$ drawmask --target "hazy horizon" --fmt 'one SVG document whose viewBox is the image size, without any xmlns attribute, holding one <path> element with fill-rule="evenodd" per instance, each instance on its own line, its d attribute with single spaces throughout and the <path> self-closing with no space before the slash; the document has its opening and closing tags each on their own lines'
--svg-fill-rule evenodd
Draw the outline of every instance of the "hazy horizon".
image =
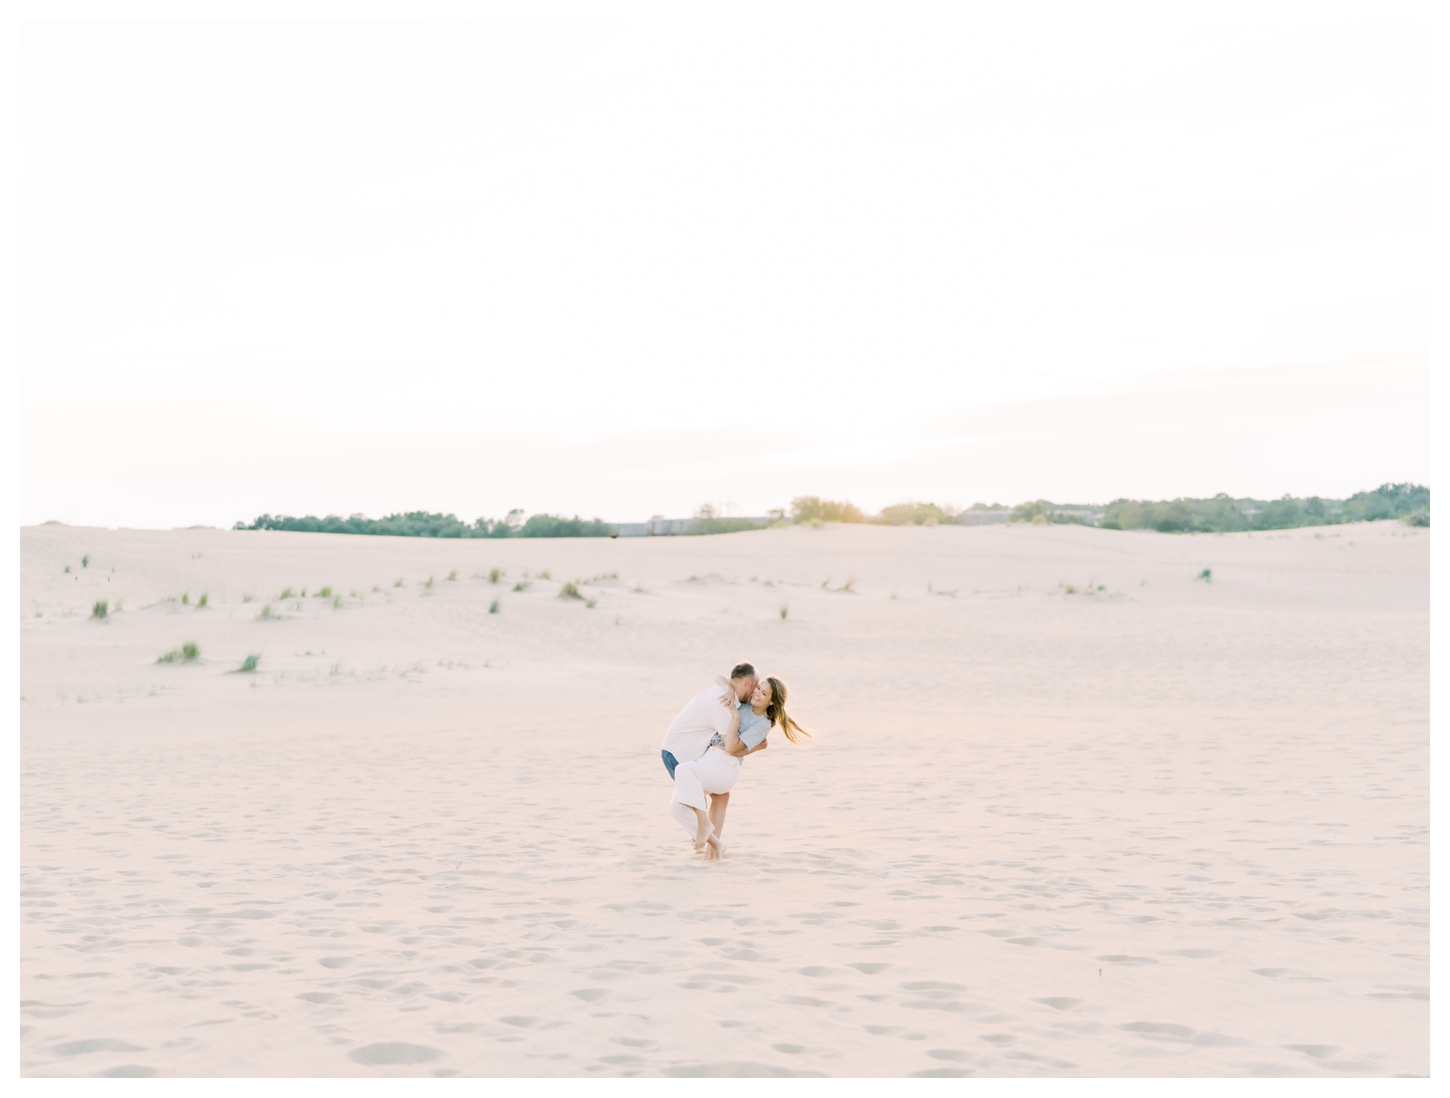
<svg viewBox="0 0 1450 1098">
<path fill-rule="evenodd" d="M 946 502 L 1348 494 L 1387 481 L 1429 481 L 1434 280 L 1425 276 L 1435 208 L 1432 38 L 1410 22 L 1311 20 L 1110 23 L 1065 17 L 1052 22 L 957 19 L 915 24 L 647 21 L 419 24 L 23 24 L 12 79 L 28 93 L 17 123 L 14 255 L 20 519 L 111 526 L 226 525 L 264 513 L 377 515 L 412 509 L 499 516 L 512 508 L 613 518 L 687 514 L 706 501 L 754 515 L 804 493 L 852 500 L 868 511 L 911 497 Z"/>
</svg>

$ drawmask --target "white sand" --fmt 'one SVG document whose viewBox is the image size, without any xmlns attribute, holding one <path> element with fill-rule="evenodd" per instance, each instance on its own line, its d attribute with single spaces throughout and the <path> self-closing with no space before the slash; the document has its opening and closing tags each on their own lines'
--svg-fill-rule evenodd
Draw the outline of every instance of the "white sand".
<svg viewBox="0 0 1450 1098">
<path fill-rule="evenodd" d="M 465 542 L 224 531 L 118 532 L 49 526 L 22 530 L 22 1071 L 30 1076 L 152 1072 L 164 1075 L 1391 1075 L 1429 1072 L 1429 534 L 1385 523 L 1268 535 L 1189 537 L 1070 528 L 799 528 L 711 538 Z M 745 764 L 726 827 L 729 861 L 705 865 L 665 811 L 671 787 L 657 755 L 663 728 L 691 694 L 739 658 L 785 677 L 797 717 L 822 733 L 807 751 L 782 740 Z M 597 607 L 555 599 L 559 581 L 618 572 L 586 586 Z M 192 639 L 203 649 L 197 665 L 157 665 L 157 655 Z M 274 600 L 280 589 L 327 585 L 344 600 Z M 85 619 L 99 597 L 125 603 L 106 625 Z M 263 655 L 257 675 L 229 674 L 249 651 Z M 206 591 L 205 610 L 156 600 Z M 469 577 L 496 564 L 509 570 L 503 585 Z M 525 568 L 555 576 L 512 593 Z M 269 596 L 283 620 L 255 620 Z"/>
</svg>

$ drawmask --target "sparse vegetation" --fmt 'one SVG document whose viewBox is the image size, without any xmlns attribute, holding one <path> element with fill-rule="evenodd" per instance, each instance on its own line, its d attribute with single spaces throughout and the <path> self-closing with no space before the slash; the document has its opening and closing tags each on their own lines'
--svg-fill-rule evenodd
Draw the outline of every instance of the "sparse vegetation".
<svg viewBox="0 0 1450 1098">
<path fill-rule="evenodd" d="M 779 612 L 779 615 L 782 620 L 788 619 L 788 605 L 782 605 Z"/>
<path fill-rule="evenodd" d="M 107 600 L 99 600 L 94 603 L 91 617 L 92 619 L 104 621 L 108 619 L 109 611 L 109 606 Z"/>
<path fill-rule="evenodd" d="M 1428 507 L 1419 508 L 1404 516 L 1401 520 L 1404 524 L 1411 527 L 1430 528 L 1430 511 Z"/>
<path fill-rule="evenodd" d="M 278 602 L 293 597 L 293 592 L 290 586 L 283 589 L 283 590 L 278 597 Z"/>
<path fill-rule="evenodd" d="M 1207 583 L 1211 583 L 1212 579 L 1212 572 L 1210 568 L 1205 567 L 1199 573 L 1196 578 Z"/>
<path fill-rule="evenodd" d="M 446 578 L 450 581 L 457 581 L 457 570 L 451 570 Z"/>
<path fill-rule="evenodd" d="M 500 612 L 500 600 L 494 599 L 490 604 L 488 612 L 491 614 L 496 614 Z"/>
<path fill-rule="evenodd" d="M 157 662 L 170 664 L 179 662 L 183 663 L 196 661 L 200 654 L 199 646 L 194 642 L 184 642 L 180 648 L 171 650 L 158 657 Z"/>
<path fill-rule="evenodd" d="M 597 603 L 597 599 L 589 599 L 585 602 L 586 608 L 592 609 L 596 607 Z"/>
<path fill-rule="evenodd" d="M 250 654 L 246 656 L 238 670 L 241 673 L 252 673 L 256 671 L 260 658 L 260 654 Z"/>
<path fill-rule="evenodd" d="M 63 571 L 65 574 L 69 574 L 71 570 L 69 565 L 65 565 Z"/>
<path fill-rule="evenodd" d="M 565 599 L 582 600 L 584 596 L 580 592 L 577 587 L 573 582 L 567 582 L 561 586 L 557 597 Z"/>
<path fill-rule="evenodd" d="M 490 583 L 497 584 L 502 576 L 507 574 L 502 570 L 496 567 L 489 570 L 488 577 Z"/>
<path fill-rule="evenodd" d="M 434 577 L 430 576 L 424 584 L 425 589 L 431 589 L 434 584 Z"/>
<path fill-rule="evenodd" d="M 254 600 L 254 595 L 250 593 L 243 593 L 242 598 L 243 603 L 249 603 Z"/>
<path fill-rule="evenodd" d="M 197 609 L 205 608 L 208 604 L 209 598 L 208 594 L 204 592 L 199 596 L 197 604 Z"/>
<path fill-rule="evenodd" d="M 530 585 L 530 582 L 526 580 L 521 580 L 514 585 L 513 590 L 515 592 L 522 592 L 527 590 Z"/>
<path fill-rule="evenodd" d="M 89 564 L 90 559 L 88 555 L 83 555 L 81 559 L 81 563 L 83 568 L 87 568 Z"/>
<path fill-rule="evenodd" d="M 538 573 L 538 578 L 545 580 L 551 580 L 552 578 L 550 573 L 547 569 Z"/>
<path fill-rule="evenodd" d="M 257 616 L 257 620 L 262 621 L 273 620 L 275 616 L 272 606 L 269 602 L 263 606 Z"/>
<path fill-rule="evenodd" d="M 317 597 L 325 599 L 331 598 L 333 595 L 333 589 L 329 586 L 324 586 L 317 592 Z"/>
<path fill-rule="evenodd" d="M 339 609 L 341 605 L 342 599 L 340 595 L 332 597 L 332 605 L 334 610 Z"/>
</svg>

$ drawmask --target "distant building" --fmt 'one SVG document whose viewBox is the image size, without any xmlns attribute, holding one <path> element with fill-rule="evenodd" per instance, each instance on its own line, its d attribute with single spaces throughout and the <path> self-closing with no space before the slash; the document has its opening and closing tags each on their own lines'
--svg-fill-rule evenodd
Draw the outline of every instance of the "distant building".
<svg viewBox="0 0 1450 1098">
<path fill-rule="evenodd" d="M 1100 526 L 1104 520 L 1105 512 L 1088 507 L 1068 507 L 1054 507 L 1051 514 L 1080 519 L 1085 525 Z"/>
<path fill-rule="evenodd" d="M 961 513 L 953 520 L 956 524 L 969 526 L 991 524 L 1005 524 L 1010 520 L 1011 509 L 981 509 L 969 510 Z"/>
<path fill-rule="evenodd" d="M 657 515 L 642 523 L 617 523 L 617 537 L 666 536 L 677 536 L 690 533 L 695 527 L 697 520 L 692 518 L 669 519 Z M 765 527 L 776 521 L 775 516 L 750 516 L 745 519 L 760 527 Z"/>
</svg>

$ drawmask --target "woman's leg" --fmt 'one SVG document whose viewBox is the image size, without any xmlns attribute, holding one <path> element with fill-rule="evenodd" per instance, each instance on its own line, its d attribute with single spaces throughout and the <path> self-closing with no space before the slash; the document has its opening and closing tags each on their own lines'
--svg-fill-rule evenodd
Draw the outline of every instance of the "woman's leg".
<svg viewBox="0 0 1450 1098">
<path fill-rule="evenodd" d="M 710 801 L 709 817 L 714 834 L 718 836 L 722 833 L 724 821 L 731 794 L 727 792 L 711 794 Z"/>
</svg>

